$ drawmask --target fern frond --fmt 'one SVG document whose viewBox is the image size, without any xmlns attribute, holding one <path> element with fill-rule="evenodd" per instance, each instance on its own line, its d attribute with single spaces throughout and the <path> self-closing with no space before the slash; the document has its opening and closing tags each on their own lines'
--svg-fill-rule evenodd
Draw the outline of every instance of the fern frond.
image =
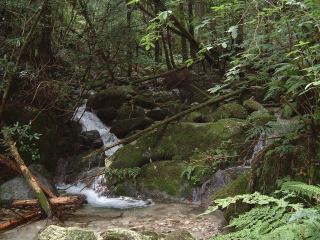
<svg viewBox="0 0 320 240">
<path fill-rule="evenodd" d="M 305 183 L 296 181 L 286 181 L 288 182 L 284 182 L 281 186 L 281 190 L 287 191 L 291 191 L 297 193 L 297 194 L 302 195 L 318 200 L 320 199 L 320 187 L 318 186 L 313 185 L 309 185 Z"/>
</svg>

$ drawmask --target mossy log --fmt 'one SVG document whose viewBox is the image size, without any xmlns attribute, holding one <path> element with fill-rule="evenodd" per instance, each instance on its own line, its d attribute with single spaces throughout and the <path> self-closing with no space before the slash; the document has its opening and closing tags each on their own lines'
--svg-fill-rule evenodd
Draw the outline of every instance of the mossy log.
<svg viewBox="0 0 320 240">
<path fill-rule="evenodd" d="M 19 153 L 14 141 L 12 140 L 11 136 L 4 131 L 2 131 L 5 141 L 9 147 L 11 155 L 15 160 L 19 169 L 26 180 L 27 182 L 34 191 L 39 201 L 41 207 L 47 215 L 48 217 L 52 217 L 52 212 L 51 207 L 48 201 L 46 196 L 42 190 L 39 186 L 36 180 L 24 162 Z"/>
</svg>

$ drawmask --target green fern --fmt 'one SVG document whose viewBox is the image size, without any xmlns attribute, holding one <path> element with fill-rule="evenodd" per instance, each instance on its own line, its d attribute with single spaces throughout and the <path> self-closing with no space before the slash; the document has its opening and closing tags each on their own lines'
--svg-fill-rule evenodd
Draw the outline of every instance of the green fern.
<svg viewBox="0 0 320 240">
<path fill-rule="evenodd" d="M 291 191 L 296 193 L 300 195 L 302 195 L 318 200 L 320 199 L 320 187 L 318 186 L 313 185 L 309 185 L 305 183 L 296 181 L 286 181 L 288 182 L 284 182 L 281 186 L 281 190 L 286 191 Z"/>
</svg>

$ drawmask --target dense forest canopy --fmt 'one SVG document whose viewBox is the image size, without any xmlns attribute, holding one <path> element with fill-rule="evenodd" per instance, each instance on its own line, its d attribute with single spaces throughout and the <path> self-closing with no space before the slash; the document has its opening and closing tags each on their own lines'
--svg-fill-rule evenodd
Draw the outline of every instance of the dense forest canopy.
<svg viewBox="0 0 320 240">
<path fill-rule="evenodd" d="M 153 188 L 180 199 L 196 188 L 208 198 L 209 214 L 220 207 L 233 228 L 227 235 L 210 236 L 215 239 L 318 239 L 320 224 L 319 202 L 320 190 L 320 148 L 319 141 L 320 119 L 320 0 L 60 0 L 1 0 L 0 5 L 0 119 L 1 125 L 0 184 L 13 177 L 5 169 L 9 167 L 26 178 L 28 183 L 36 193 L 35 199 L 47 217 L 61 214 L 55 208 L 55 195 L 41 184 L 27 166 L 37 163 L 44 165 L 56 177 L 61 165 L 57 160 L 63 158 L 70 166 L 75 164 L 75 155 L 85 160 L 104 152 L 107 156 L 105 173 L 111 192 L 127 195 L 129 189 Z M 87 114 L 94 114 L 119 141 L 105 143 L 101 132 L 87 134 L 80 119 Z M 247 169 L 208 197 L 206 186 L 216 173 L 234 167 Z M 167 183 L 158 183 L 167 178 L 162 176 L 156 181 L 152 178 L 160 172 L 166 174 L 179 172 Z M 69 172 L 82 172 L 79 165 Z M 159 170 L 154 173 L 150 164 L 155 164 Z M 125 145 L 115 153 L 107 151 Z M 182 190 L 182 185 L 191 187 Z M 79 119 L 75 119 L 82 108 Z M 179 187 L 173 187 L 177 180 Z"/>
</svg>

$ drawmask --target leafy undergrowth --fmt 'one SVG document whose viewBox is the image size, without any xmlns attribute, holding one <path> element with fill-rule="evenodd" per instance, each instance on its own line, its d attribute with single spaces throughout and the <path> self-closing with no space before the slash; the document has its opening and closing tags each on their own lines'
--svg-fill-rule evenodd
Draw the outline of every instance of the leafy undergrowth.
<svg viewBox="0 0 320 240">
<path fill-rule="evenodd" d="M 212 240 L 239 240 L 237 239 L 260 240 L 278 239 L 285 240 L 308 239 L 315 240 L 320 238 L 320 212 L 317 207 L 317 203 L 320 192 L 320 187 L 299 182 L 289 181 L 282 184 L 281 190 L 273 193 L 282 197 L 276 197 L 264 195 L 257 192 L 251 194 L 247 194 L 216 200 L 213 202 L 217 205 L 209 208 L 205 214 L 213 212 L 219 208 L 223 209 L 233 204 L 241 202 L 253 206 L 250 211 L 232 219 L 228 227 L 232 227 L 236 231 L 221 236 L 213 237 Z"/>
</svg>

